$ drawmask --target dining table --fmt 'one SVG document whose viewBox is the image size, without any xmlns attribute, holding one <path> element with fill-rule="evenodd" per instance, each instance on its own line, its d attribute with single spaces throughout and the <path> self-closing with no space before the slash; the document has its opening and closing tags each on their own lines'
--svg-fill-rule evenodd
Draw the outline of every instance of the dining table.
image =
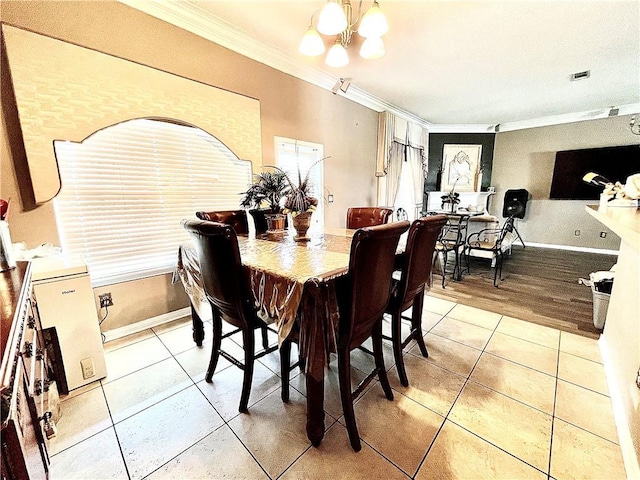
<svg viewBox="0 0 640 480">
<path fill-rule="evenodd" d="M 320 232 L 310 233 L 310 240 L 305 242 L 293 241 L 294 232 L 287 231 L 283 234 L 253 235 L 237 235 L 242 264 L 248 271 L 256 307 L 260 315 L 273 320 L 277 330 L 280 344 L 290 333 L 292 328 L 297 324 L 299 339 L 299 352 L 304 361 L 304 370 L 307 393 L 307 413 L 306 430 L 308 438 L 314 446 L 318 446 L 324 435 L 324 370 L 329 361 L 329 352 L 335 352 L 339 314 L 336 292 L 337 281 L 348 273 L 351 242 L 356 230 L 329 228 Z M 187 242 L 179 246 L 174 281 L 181 281 L 191 301 L 194 341 L 201 346 L 204 335 L 202 305 L 208 305 L 203 287 L 197 253 L 192 243 Z"/>
</svg>

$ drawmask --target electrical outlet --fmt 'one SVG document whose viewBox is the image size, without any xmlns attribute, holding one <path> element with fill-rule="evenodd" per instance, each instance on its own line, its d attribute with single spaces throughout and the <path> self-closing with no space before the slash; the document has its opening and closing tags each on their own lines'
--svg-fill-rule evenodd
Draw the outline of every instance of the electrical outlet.
<svg viewBox="0 0 640 480">
<path fill-rule="evenodd" d="M 580 236 L 581 232 L 580 230 L 575 230 L 574 233 L 575 236 Z"/>
<path fill-rule="evenodd" d="M 601 231 L 599 236 L 601 237 L 599 238 L 606 238 L 607 234 L 605 231 Z"/>
<path fill-rule="evenodd" d="M 95 376 L 95 370 L 94 363 L 92 357 L 88 357 L 80 361 L 82 370 L 83 378 L 86 379 L 90 378 L 94 376 Z"/>
<path fill-rule="evenodd" d="M 334 196 L 333 194 L 329 194 L 327 197 L 327 202 L 329 203 L 333 203 L 334 201 Z"/>
<path fill-rule="evenodd" d="M 113 306 L 112 296 L 111 293 L 110 293 L 99 294 L 100 308 L 110 307 L 108 306 Z"/>
</svg>

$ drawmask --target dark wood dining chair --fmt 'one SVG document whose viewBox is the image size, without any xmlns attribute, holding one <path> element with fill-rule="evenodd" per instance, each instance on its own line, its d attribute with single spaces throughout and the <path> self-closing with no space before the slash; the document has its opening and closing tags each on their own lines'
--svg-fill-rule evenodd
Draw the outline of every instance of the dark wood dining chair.
<svg viewBox="0 0 640 480">
<path fill-rule="evenodd" d="M 220 355 L 244 371 L 242 390 L 239 408 L 239 412 L 247 412 L 255 360 L 278 349 L 278 344 L 269 347 L 267 333 L 268 326 L 257 314 L 247 270 L 242 266 L 236 233 L 233 227 L 222 223 L 198 220 L 187 220 L 183 225 L 192 238 L 198 256 L 205 294 L 211 306 L 213 322 L 213 342 L 211 356 L 205 379 L 211 383 Z M 223 339 L 238 332 L 242 333 L 244 356 L 244 364 L 220 348 Z M 262 351 L 255 352 L 255 329 L 262 329 Z M 222 319 L 237 328 L 222 335 Z"/>
<path fill-rule="evenodd" d="M 346 229 L 355 229 L 379 225 L 386 224 L 392 216 L 393 212 L 393 209 L 384 207 L 352 207 L 347 209 L 347 214 Z"/>
<path fill-rule="evenodd" d="M 431 288 L 431 274 L 436 242 L 447 219 L 445 215 L 437 215 L 415 220 L 409 230 L 405 251 L 398 262 L 401 267 L 399 280 L 394 279 L 391 298 L 386 310 L 391 316 L 391 337 L 382 336 L 392 342 L 395 361 L 399 379 L 403 386 L 408 386 L 408 380 L 405 369 L 402 352 L 412 339 L 416 341 L 423 356 L 428 358 L 428 352 L 424 342 L 421 324 L 424 295 Z M 401 336 L 402 319 L 411 320 L 411 330 L 408 336 L 403 340 Z M 412 314 L 410 318 L 401 315 L 412 306 Z"/>
<path fill-rule="evenodd" d="M 225 211 L 209 211 L 211 212 L 200 211 L 196 212 L 196 215 L 199 219 L 204 220 L 222 223 L 232 226 L 238 235 L 245 235 L 249 233 L 249 229 L 246 210 L 227 210 Z"/>
<path fill-rule="evenodd" d="M 337 346 L 339 383 L 343 411 L 351 445 L 355 451 L 359 451 L 361 447 L 353 406 L 353 402 L 364 390 L 374 377 L 378 377 L 387 399 L 393 400 L 393 394 L 387 378 L 382 349 L 382 318 L 390 298 L 391 279 L 394 267 L 396 249 L 400 237 L 409 227 L 409 221 L 388 224 L 360 229 L 354 234 L 351 245 L 348 275 L 335 282 L 339 308 L 339 320 Z M 363 344 L 370 336 L 372 339 L 375 368 L 358 386 L 355 391 L 351 391 L 351 369 L 350 352 Z M 281 361 L 289 363 L 290 359 L 282 353 Z M 286 373 L 286 367 L 281 372 Z"/>
<path fill-rule="evenodd" d="M 492 256 L 492 264 L 495 259 L 494 277 L 493 282 L 494 287 L 498 287 L 498 278 L 503 281 L 502 273 L 503 259 L 503 248 L 508 235 L 514 235 L 514 217 L 512 216 L 505 220 L 502 228 L 488 228 L 472 234 L 468 237 L 465 249 L 465 253 L 467 268 L 467 273 L 470 273 L 470 256 L 473 251 L 478 251 L 491 252 Z"/>
</svg>

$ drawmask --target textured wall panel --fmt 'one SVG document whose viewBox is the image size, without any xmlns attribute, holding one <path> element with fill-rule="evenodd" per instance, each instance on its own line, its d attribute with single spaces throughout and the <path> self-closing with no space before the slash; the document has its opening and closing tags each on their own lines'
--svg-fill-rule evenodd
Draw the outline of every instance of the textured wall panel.
<svg viewBox="0 0 640 480">
<path fill-rule="evenodd" d="M 217 137 L 240 158 L 253 161 L 255 167 L 261 164 L 260 101 L 125 60 L 3 24 L 3 30 L 36 203 L 43 203 L 53 198 L 59 190 L 60 184 L 53 148 L 53 141 L 61 139 L 79 142 L 97 130 L 129 119 L 149 117 L 174 118 L 190 123 Z"/>
</svg>

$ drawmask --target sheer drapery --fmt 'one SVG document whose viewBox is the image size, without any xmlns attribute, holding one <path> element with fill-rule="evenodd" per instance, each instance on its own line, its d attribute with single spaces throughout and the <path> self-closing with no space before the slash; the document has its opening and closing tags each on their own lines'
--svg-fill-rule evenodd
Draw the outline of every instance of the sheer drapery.
<svg viewBox="0 0 640 480">
<path fill-rule="evenodd" d="M 378 201 L 382 204 L 395 206 L 399 191 L 403 189 L 403 197 L 411 199 L 410 211 L 416 210 L 415 206 L 422 203 L 423 185 L 427 169 L 428 139 L 428 130 L 422 126 L 398 117 L 388 112 L 382 112 L 379 117 L 377 166 L 376 173 L 380 184 Z M 409 169 L 410 175 L 401 175 L 404 168 Z M 406 188 L 410 192 L 404 192 Z"/>
</svg>

